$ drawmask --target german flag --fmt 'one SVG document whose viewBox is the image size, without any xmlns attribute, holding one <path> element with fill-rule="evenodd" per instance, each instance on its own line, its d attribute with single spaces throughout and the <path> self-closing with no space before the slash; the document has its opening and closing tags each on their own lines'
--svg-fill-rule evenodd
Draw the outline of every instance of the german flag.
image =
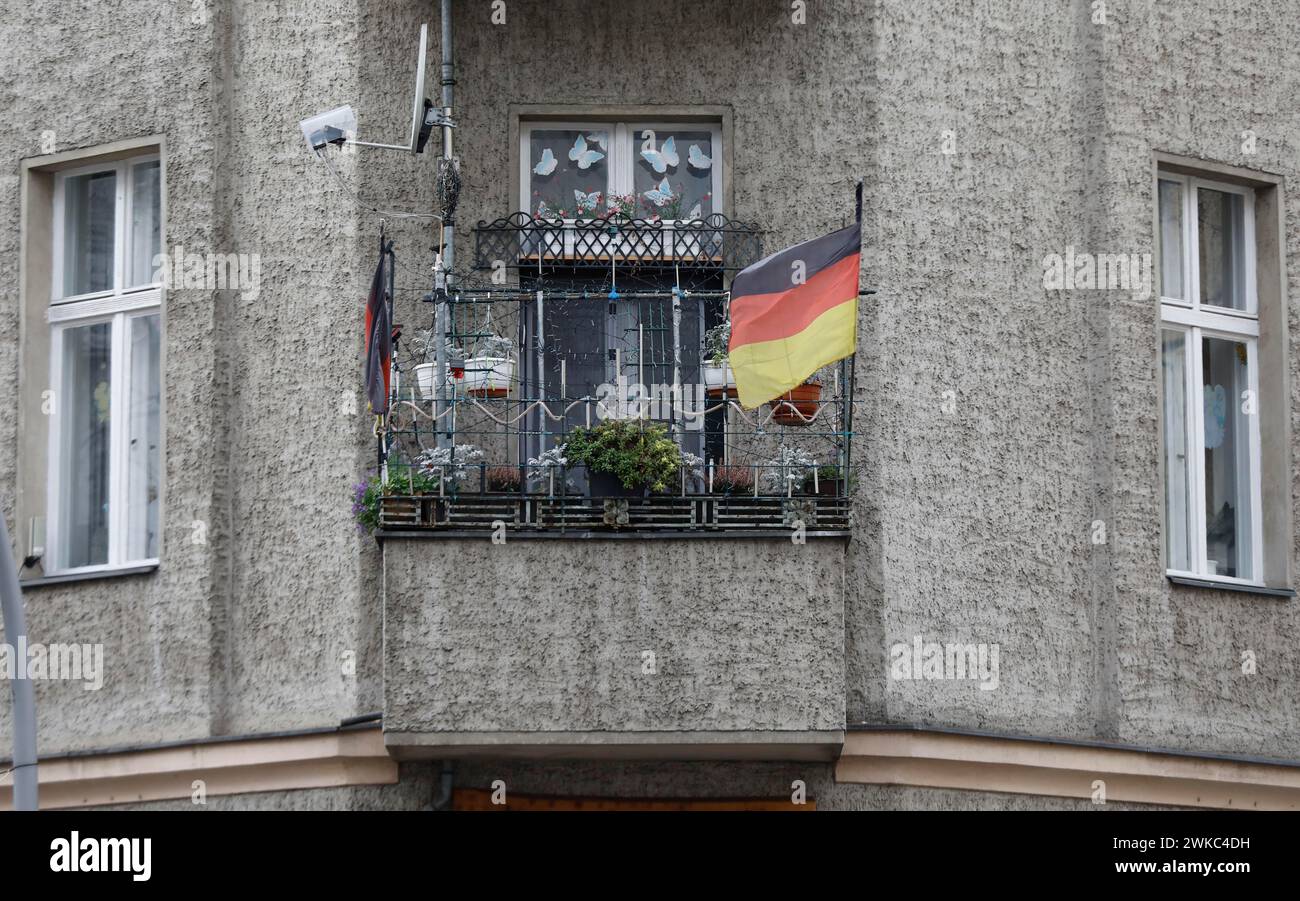
<svg viewBox="0 0 1300 901">
<path fill-rule="evenodd" d="M 729 359 L 742 406 L 750 410 L 793 389 L 820 368 L 855 353 L 861 234 L 859 222 L 848 227 L 778 252 L 746 268 L 734 278 L 731 286 Z"/>
</svg>

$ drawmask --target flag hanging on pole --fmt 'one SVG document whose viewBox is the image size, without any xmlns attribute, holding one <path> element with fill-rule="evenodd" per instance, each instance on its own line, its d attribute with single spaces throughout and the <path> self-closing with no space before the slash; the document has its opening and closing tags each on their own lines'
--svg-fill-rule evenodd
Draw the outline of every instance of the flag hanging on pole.
<svg viewBox="0 0 1300 901">
<path fill-rule="evenodd" d="M 731 285 L 729 358 L 741 405 L 749 410 L 787 393 L 820 368 L 855 353 L 861 234 L 860 221 L 848 227 L 791 247 L 763 259 L 737 274 Z"/>
<path fill-rule="evenodd" d="M 378 415 L 385 415 L 388 411 L 390 370 L 392 347 L 392 332 L 391 319 L 385 293 L 385 268 L 386 254 L 381 254 L 372 282 L 365 309 L 365 333 L 366 351 L 365 374 L 366 389 L 371 411 Z"/>
</svg>

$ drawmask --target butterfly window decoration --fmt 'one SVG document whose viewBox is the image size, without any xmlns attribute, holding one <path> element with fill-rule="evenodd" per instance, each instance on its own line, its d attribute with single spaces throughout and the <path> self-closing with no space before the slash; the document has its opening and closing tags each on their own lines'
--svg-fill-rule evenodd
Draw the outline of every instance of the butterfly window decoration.
<svg viewBox="0 0 1300 901">
<path fill-rule="evenodd" d="M 544 148 L 541 155 L 540 161 L 533 167 L 533 171 L 536 175 L 543 176 L 550 176 L 555 170 L 558 162 L 550 148 Z"/>
<path fill-rule="evenodd" d="M 643 133 L 646 138 L 646 142 L 641 149 L 641 156 L 657 174 L 663 175 L 670 169 L 676 169 L 680 163 L 680 158 L 676 149 L 674 136 L 670 136 L 664 140 L 659 149 L 655 149 L 655 136 L 653 131 L 647 131 Z"/>
<path fill-rule="evenodd" d="M 644 197 L 657 207 L 662 207 L 671 202 L 675 197 L 667 177 L 664 177 L 656 187 L 644 192 Z"/>
<path fill-rule="evenodd" d="M 640 206 L 649 217 L 670 221 L 693 222 L 702 220 L 713 212 L 712 201 L 714 182 L 713 164 L 714 140 L 709 131 L 676 129 L 670 133 L 644 129 L 635 133 L 641 144 L 634 147 L 635 172 L 634 180 Z"/>
<path fill-rule="evenodd" d="M 573 145 L 568 154 L 569 159 L 575 162 L 580 170 L 587 170 L 595 163 L 604 158 L 605 154 L 593 149 L 589 149 L 586 138 L 580 133 L 576 138 Z"/>
<path fill-rule="evenodd" d="M 604 130 L 570 129 L 533 129 L 530 136 L 531 156 L 529 160 L 530 198 L 533 215 L 539 218 L 568 220 L 595 216 L 609 189 L 608 154 L 608 132 Z"/>
</svg>

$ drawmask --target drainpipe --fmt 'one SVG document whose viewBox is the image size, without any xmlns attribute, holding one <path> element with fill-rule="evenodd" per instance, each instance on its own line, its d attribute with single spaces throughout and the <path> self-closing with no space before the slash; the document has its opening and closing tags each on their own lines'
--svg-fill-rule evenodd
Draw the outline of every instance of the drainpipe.
<svg viewBox="0 0 1300 901">
<path fill-rule="evenodd" d="M 15 810 L 36 810 L 38 806 L 36 719 L 33 685 L 26 671 L 25 651 L 27 643 L 27 632 L 21 591 L 18 582 L 16 561 L 13 557 L 5 518 L 0 514 L 0 603 L 6 640 L 25 657 L 18 665 L 21 669 L 12 681 L 14 745 L 13 760 L 13 806 Z"/>
<path fill-rule="evenodd" d="M 442 416 L 436 423 L 437 445 L 443 448 L 451 443 L 450 419 L 444 416 L 447 409 L 452 380 L 445 354 L 445 343 L 449 325 L 449 298 L 453 283 L 452 272 L 454 264 L 454 226 L 454 216 L 446 219 L 440 225 L 442 240 L 440 263 L 446 275 L 440 280 L 446 288 L 439 296 L 436 312 L 437 349 L 436 357 L 443 382 L 435 414 Z M 450 167 L 453 156 L 453 130 L 450 124 L 452 111 L 454 78 L 452 40 L 452 0 L 441 0 L 441 83 L 443 158 Z"/>
<path fill-rule="evenodd" d="M 441 44 L 442 58 L 441 73 L 442 99 L 444 123 L 442 127 L 443 139 L 443 158 L 448 160 L 452 159 L 452 129 L 450 125 L 452 111 L 454 78 L 452 44 L 452 0 L 441 0 Z"/>
</svg>

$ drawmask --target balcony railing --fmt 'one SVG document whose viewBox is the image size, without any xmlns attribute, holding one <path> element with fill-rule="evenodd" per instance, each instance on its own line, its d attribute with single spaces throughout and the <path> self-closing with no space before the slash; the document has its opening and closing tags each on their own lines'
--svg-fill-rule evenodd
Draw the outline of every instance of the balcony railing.
<svg viewBox="0 0 1300 901">
<path fill-rule="evenodd" d="M 400 466 L 390 473 L 391 492 L 381 498 L 380 525 L 387 534 L 416 532 L 463 536 L 484 535 L 503 528 L 516 532 L 573 537 L 601 535 L 671 536 L 681 534 L 788 538 L 797 528 L 810 537 L 845 536 L 850 528 L 850 500 L 845 479 L 819 477 L 826 468 L 811 470 L 788 467 L 765 473 L 760 465 L 747 470 L 737 467 L 680 468 L 679 490 L 615 497 L 595 496 L 575 488 L 575 482 L 587 481 L 580 467 L 518 467 L 520 490 L 495 490 L 488 473 L 497 468 L 481 464 L 449 474 L 456 466 L 424 472 L 436 478 L 422 493 L 411 493 Z M 745 473 L 752 490 L 714 479 L 734 478 L 737 470 Z M 786 484 L 786 494 L 770 493 L 772 484 Z"/>
<path fill-rule="evenodd" d="M 488 270 L 497 265 L 526 268 L 542 265 L 559 265 L 579 268 L 609 265 L 611 261 L 628 266 L 677 265 L 699 270 L 736 271 L 756 262 L 762 255 L 761 231 L 754 224 L 732 220 L 719 213 L 695 221 L 596 218 L 583 220 L 542 219 L 523 211 L 490 222 L 482 221 L 473 230 L 475 241 L 474 268 Z"/>
<path fill-rule="evenodd" d="M 516 267 L 517 284 L 454 288 L 435 296 L 429 329 L 405 328 L 394 355 L 391 405 L 381 438 L 381 467 L 371 475 L 371 496 L 380 495 L 368 523 L 383 535 L 480 536 L 499 528 L 534 537 L 779 535 L 844 536 L 850 527 L 853 358 L 825 367 L 790 394 L 750 411 L 740 407 L 719 330 L 729 321 L 725 275 L 762 257 L 760 229 L 716 214 L 695 222 L 636 220 L 545 220 L 517 212 L 474 229 L 476 268 Z M 661 473 L 638 490 L 625 490 L 565 456 L 574 436 L 609 419 L 632 420 L 640 431 L 653 427 L 676 445 L 674 478 Z"/>
</svg>

